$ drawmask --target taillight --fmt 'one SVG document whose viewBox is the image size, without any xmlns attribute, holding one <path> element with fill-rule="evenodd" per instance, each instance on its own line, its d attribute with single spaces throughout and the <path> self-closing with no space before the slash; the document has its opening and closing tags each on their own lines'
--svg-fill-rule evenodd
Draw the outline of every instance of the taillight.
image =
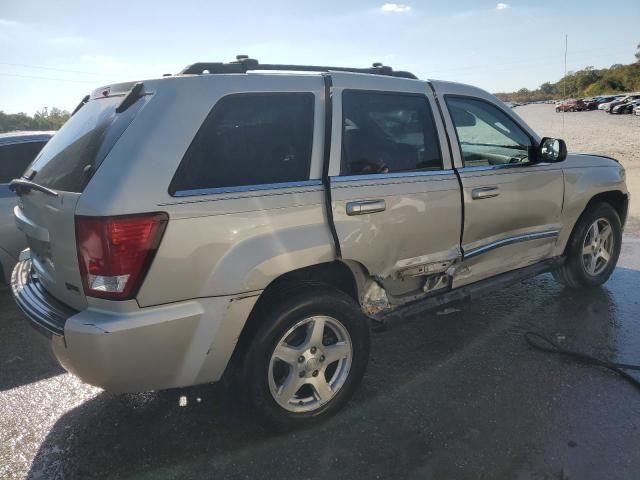
<svg viewBox="0 0 640 480">
<path fill-rule="evenodd" d="M 151 213 L 147 214 L 107 217 L 76 216 L 75 220 L 78 257 L 84 291 L 87 296 L 116 300 L 126 300 L 135 296 L 149 268 L 164 232 L 168 219 L 167 213 Z"/>
</svg>

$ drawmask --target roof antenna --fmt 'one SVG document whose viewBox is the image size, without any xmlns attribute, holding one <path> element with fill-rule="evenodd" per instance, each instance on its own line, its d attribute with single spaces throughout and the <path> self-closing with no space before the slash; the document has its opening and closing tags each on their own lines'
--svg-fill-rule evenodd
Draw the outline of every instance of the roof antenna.
<svg viewBox="0 0 640 480">
<path fill-rule="evenodd" d="M 565 41 L 564 62 L 564 66 L 563 89 L 563 101 L 567 101 L 566 94 L 566 88 L 567 66 L 567 62 L 568 40 L 568 34 L 565 34 Z M 564 136 L 564 132 L 565 122 L 564 113 L 566 113 L 566 106 L 562 108 L 562 133 Z"/>
</svg>

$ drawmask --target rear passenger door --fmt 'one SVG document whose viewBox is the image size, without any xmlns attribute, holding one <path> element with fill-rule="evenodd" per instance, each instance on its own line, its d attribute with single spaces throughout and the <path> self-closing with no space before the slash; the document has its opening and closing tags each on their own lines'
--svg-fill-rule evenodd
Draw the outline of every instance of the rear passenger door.
<svg viewBox="0 0 640 480">
<path fill-rule="evenodd" d="M 365 266 L 372 276 L 395 279 L 428 271 L 458 258 L 461 221 L 461 202 L 458 182 L 453 170 L 444 138 L 444 130 L 425 82 L 394 78 L 332 74 L 333 123 L 330 174 L 332 212 L 343 259 L 356 261 Z"/>
</svg>

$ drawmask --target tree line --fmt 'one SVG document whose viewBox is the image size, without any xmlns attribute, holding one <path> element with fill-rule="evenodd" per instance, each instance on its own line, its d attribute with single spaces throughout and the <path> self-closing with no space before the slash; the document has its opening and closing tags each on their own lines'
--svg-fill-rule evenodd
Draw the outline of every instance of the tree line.
<svg viewBox="0 0 640 480">
<path fill-rule="evenodd" d="M 0 133 L 21 130 L 27 131 L 42 130 L 57 130 L 67 121 L 70 116 L 68 111 L 55 108 L 48 109 L 46 107 L 38 111 L 32 117 L 24 113 L 8 114 L 0 110 Z"/>
<path fill-rule="evenodd" d="M 578 71 L 571 71 L 556 83 L 544 82 L 538 89 L 532 90 L 522 88 L 516 92 L 504 93 L 495 93 L 503 101 L 525 102 L 557 99 L 590 97 L 598 95 L 640 91 L 640 44 L 638 44 L 636 54 L 637 62 L 628 65 L 616 64 L 609 68 L 599 69 L 590 66 Z"/>
</svg>

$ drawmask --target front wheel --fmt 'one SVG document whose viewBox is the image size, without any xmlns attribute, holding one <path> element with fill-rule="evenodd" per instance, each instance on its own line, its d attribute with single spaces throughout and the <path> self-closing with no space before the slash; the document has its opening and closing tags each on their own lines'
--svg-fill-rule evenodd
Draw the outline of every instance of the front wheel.
<svg viewBox="0 0 640 480">
<path fill-rule="evenodd" d="M 369 322 L 357 303 L 347 295 L 330 287 L 316 285 L 270 303 L 263 311 L 262 325 L 253 338 L 247 351 L 241 376 L 243 388 L 250 407 L 262 423 L 277 430 L 284 430 L 304 426 L 323 419 L 336 412 L 349 400 L 362 378 L 368 362 L 370 343 Z"/>
<path fill-rule="evenodd" d="M 565 264 L 552 272 L 555 279 L 566 286 L 573 288 L 599 286 L 606 282 L 615 268 L 620 253 L 622 238 L 622 228 L 620 219 L 614 208 L 609 203 L 599 203 L 585 211 L 578 221 L 567 244 Z"/>
</svg>

